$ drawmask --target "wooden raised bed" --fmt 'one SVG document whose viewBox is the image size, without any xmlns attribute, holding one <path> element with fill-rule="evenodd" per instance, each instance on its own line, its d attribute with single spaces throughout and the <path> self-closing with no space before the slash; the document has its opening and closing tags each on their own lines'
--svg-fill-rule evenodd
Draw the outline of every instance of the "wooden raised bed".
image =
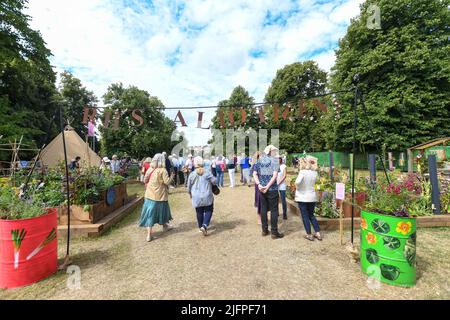
<svg viewBox="0 0 450 320">
<path fill-rule="evenodd" d="M 126 205 L 130 200 L 127 193 L 127 185 L 128 184 L 124 183 L 113 187 L 115 192 L 115 197 L 112 203 L 108 204 L 106 200 L 103 200 L 98 203 L 85 206 L 75 205 L 71 205 L 71 222 L 75 224 L 89 223 L 94 224 L 118 209 Z M 59 225 L 67 225 L 67 207 L 65 206 L 59 207 L 58 222 Z M 105 190 L 101 198 L 102 199 L 107 199 Z"/>
<path fill-rule="evenodd" d="M 416 219 L 417 223 L 417 227 L 450 227 L 450 214 L 442 214 L 438 215 L 417 217 Z M 334 219 L 321 217 L 317 217 L 319 225 L 322 230 L 339 230 L 339 219 Z M 292 215 L 300 216 L 300 210 L 299 210 L 296 202 L 290 199 L 287 199 L 288 213 Z M 351 217 L 349 218 L 344 218 L 343 221 L 344 228 L 348 229 L 351 228 Z M 354 227 L 355 229 L 359 228 L 360 224 L 360 218 L 355 216 L 354 221 Z"/>
</svg>

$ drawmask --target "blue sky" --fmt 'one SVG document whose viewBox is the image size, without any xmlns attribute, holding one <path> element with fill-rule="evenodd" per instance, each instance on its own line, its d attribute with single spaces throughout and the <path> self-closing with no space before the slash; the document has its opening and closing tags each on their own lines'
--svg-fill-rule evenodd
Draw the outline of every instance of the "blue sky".
<svg viewBox="0 0 450 320">
<path fill-rule="evenodd" d="M 213 105 L 228 97 L 235 86 L 243 85 L 257 100 L 261 102 L 277 70 L 288 64 L 309 59 L 316 60 L 323 69 L 328 71 L 334 62 L 334 52 L 351 19 L 359 14 L 359 5 L 363 0 L 316 1 L 310 0 L 261 0 L 257 1 L 231 0 L 224 1 L 200 0 L 183 1 L 179 0 L 30 0 L 27 13 L 32 17 L 32 27 L 40 30 L 53 54 L 52 61 L 56 71 L 69 70 L 100 98 L 110 83 L 121 81 L 126 85 L 135 85 L 160 98 L 167 107 L 179 107 Z M 194 109 L 183 113 L 191 127 L 185 130 L 190 142 L 195 145 L 204 143 L 207 138 L 204 130 L 195 129 L 197 113 Z M 213 115 L 211 110 L 205 116 L 207 120 Z M 172 119 L 176 112 L 166 111 Z"/>
</svg>

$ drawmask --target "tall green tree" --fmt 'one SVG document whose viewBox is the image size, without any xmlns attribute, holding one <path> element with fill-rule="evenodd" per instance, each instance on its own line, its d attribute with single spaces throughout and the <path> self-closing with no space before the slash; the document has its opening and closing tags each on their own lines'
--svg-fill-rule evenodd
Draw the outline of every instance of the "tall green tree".
<svg viewBox="0 0 450 320">
<path fill-rule="evenodd" d="M 269 108 L 266 113 L 267 117 L 267 128 L 280 130 L 280 148 L 288 152 L 315 151 L 322 151 L 325 147 L 325 141 L 322 130 L 318 130 L 320 122 L 324 120 L 325 112 L 321 111 L 310 101 L 304 101 L 304 112 L 301 113 L 299 101 L 305 99 L 326 93 L 327 75 L 325 71 L 321 70 L 315 61 L 309 60 L 287 65 L 278 71 L 269 88 L 265 96 L 265 102 L 272 105 L 278 102 L 280 109 L 280 119 L 277 123 L 273 121 L 273 108 Z M 281 113 L 284 109 L 287 101 L 293 102 L 289 104 L 291 111 L 287 120 L 281 118 Z"/>
<path fill-rule="evenodd" d="M 126 88 L 120 83 L 111 84 L 103 98 L 106 108 L 102 116 L 103 123 L 105 121 L 105 112 L 111 112 L 111 119 L 118 111 L 121 114 L 118 129 L 114 129 L 114 121 L 113 119 L 107 129 L 104 125 L 100 125 L 101 138 L 101 153 L 110 157 L 114 154 L 122 155 L 126 154 L 138 158 L 142 158 L 153 155 L 158 152 L 166 151 L 169 155 L 176 142 L 171 141 L 172 132 L 176 129 L 175 123 L 165 116 L 163 112 L 163 103 L 156 97 L 151 95 L 146 91 L 133 86 Z M 137 126 L 139 123 L 132 115 L 133 110 L 138 110 L 142 110 L 136 114 L 143 118 L 143 125 Z"/>
<path fill-rule="evenodd" d="M 87 90 L 82 84 L 80 80 L 72 75 L 70 72 L 64 71 L 60 76 L 59 92 L 61 96 L 61 102 L 63 106 L 65 118 L 67 121 L 81 137 L 85 137 L 87 133 L 86 125 L 82 123 L 83 117 L 83 110 L 85 106 L 92 106 L 96 104 L 98 100 L 92 91 Z"/>
<path fill-rule="evenodd" d="M 3 135 L 2 142 L 17 140 L 23 135 L 23 142 L 34 147 L 40 147 L 54 137 L 57 132 L 57 122 L 54 121 L 57 114 L 57 94 L 55 86 L 55 75 L 49 62 L 50 52 L 47 48 L 39 32 L 31 29 L 29 25 L 30 17 L 23 13 L 27 0 L 2 0 L 0 4 L 0 119 L 0 136 Z M 6 160 L 10 158 L 10 154 L 1 151 L 0 160 Z M 20 154 L 25 158 L 33 156 L 32 152 Z"/>
<path fill-rule="evenodd" d="M 221 101 L 218 104 L 215 115 L 212 120 L 212 128 L 219 129 L 223 137 L 223 150 L 226 151 L 226 129 L 244 130 L 251 129 L 257 129 L 260 127 L 259 123 L 258 116 L 253 105 L 255 100 L 243 86 L 238 85 L 231 93 L 229 98 Z M 220 112 L 223 116 L 223 123 L 226 128 L 221 128 Z M 235 122 L 233 123 L 230 119 L 230 111 Z M 237 145 L 237 139 L 234 143 L 236 151 Z M 245 119 L 243 119 L 243 114 L 242 109 L 245 113 Z M 246 146 L 248 146 L 248 138 L 246 138 Z M 218 141 L 216 137 L 213 136 L 213 140 Z"/>
<path fill-rule="evenodd" d="M 385 144 L 389 150 L 400 150 L 437 137 L 450 135 L 450 0 L 367 0 L 361 7 L 360 16 L 352 20 L 344 38 L 340 40 L 336 56 L 336 65 L 332 68 L 331 85 L 332 90 L 345 90 L 353 87 L 353 79 L 356 74 L 360 74 L 360 86 L 364 94 L 367 111 L 367 117 L 358 109 L 360 119 L 357 134 L 358 148 L 362 151 L 374 150 L 376 146 Z M 350 93 L 337 95 L 342 107 L 338 120 L 333 123 L 334 137 L 328 142 L 337 149 L 351 150 L 353 116 L 352 109 L 354 94 Z M 376 11 L 372 10 L 374 4 L 380 9 L 381 28 L 370 28 L 372 20 Z M 373 134 L 369 131 L 369 126 L 373 126 Z"/>
<path fill-rule="evenodd" d="M 221 101 L 218 104 L 215 115 L 212 120 L 212 127 L 219 130 L 220 126 L 219 112 L 222 112 L 224 116 L 224 123 L 227 128 L 241 128 L 246 129 L 251 128 L 255 129 L 258 128 L 258 118 L 255 112 L 253 107 L 254 99 L 244 87 L 239 85 L 240 86 L 235 87 L 231 93 L 229 98 Z M 229 111 L 233 111 L 234 127 L 229 119 Z M 245 110 L 246 117 L 245 121 L 246 122 L 242 123 L 242 114 L 241 109 Z"/>
</svg>

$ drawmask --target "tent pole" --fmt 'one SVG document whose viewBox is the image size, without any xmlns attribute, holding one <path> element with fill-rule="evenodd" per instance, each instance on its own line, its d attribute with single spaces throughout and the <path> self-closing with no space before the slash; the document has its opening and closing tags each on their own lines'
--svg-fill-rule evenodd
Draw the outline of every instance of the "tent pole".
<svg viewBox="0 0 450 320">
<path fill-rule="evenodd" d="M 70 223 L 71 219 L 70 214 L 70 192 L 69 173 L 67 157 L 67 153 L 65 137 L 65 131 L 62 112 L 62 107 L 60 104 L 60 123 L 62 136 L 64 155 L 65 168 L 66 188 L 67 211 L 68 222 L 67 225 L 67 240 L 66 257 L 64 263 L 60 268 L 61 269 L 65 268 L 69 263 L 70 251 Z"/>
</svg>

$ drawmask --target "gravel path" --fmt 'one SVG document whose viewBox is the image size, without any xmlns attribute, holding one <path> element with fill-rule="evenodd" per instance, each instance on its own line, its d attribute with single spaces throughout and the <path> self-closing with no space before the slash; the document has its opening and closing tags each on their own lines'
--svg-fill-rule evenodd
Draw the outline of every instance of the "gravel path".
<svg viewBox="0 0 450 320">
<path fill-rule="evenodd" d="M 450 298 L 449 263 L 450 234 L 448 229 L 420 229 L 418 233 L 418 252 L 419 274 L 418 284 L 413 288 L 407 289 L 384 285 L 377 289 L 370 289 L 367 284 L 367 277 L 359 270 L 359 264 L 351 262 L 344 246 L 339 245 L 338 232 L 327 232 L 323 242 L 310 242 L 302 238 L 303 230 L 299 217 L 290 215 L 288 221 L 280 225 L 280 230 L 286 234 L 284 239 L 273 240 L 269 237 L 262 237 L 253 203 L 253 188 L 241 186 L 232 189 L 225 187 L 216 199 L 211 235 L 203 237 L 196 227 L 195 213 L 183 188 L 171 190 L 170 201 L 176 229 L 162 235 L 157 227 L 158 239 L 150 243 L 145 242 L 145 230 L 137 227 L 140 211 L 136 211 L 105 235 L 97 239 L 74 240 L 72 246 L 72 261 L 81 269 L 81 289 L 70 291 L 67 287 L 68 274 L 60 272 L 46 280 L 25 288 L 10 290 L 0 290 L 0 298 L 13 299 L 407 299 Z M 64 256 L 64 240 L 60 239 L 60 257 Z"/>
</svg>

